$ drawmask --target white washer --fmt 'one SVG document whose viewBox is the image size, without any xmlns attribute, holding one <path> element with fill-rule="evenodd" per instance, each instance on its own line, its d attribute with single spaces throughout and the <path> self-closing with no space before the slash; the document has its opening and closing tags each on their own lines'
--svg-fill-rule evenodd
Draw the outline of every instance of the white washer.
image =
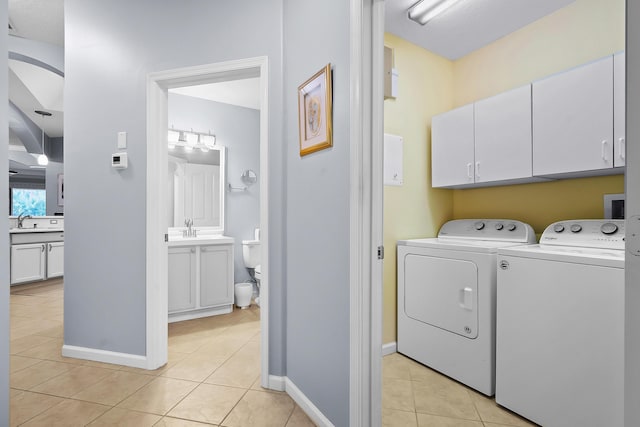
<svg viewBox="0 0 640 427">
<path fill-rule="evenodd" d="M 536 242 L 532 227 L 520 221 L 488 219 L 453 220 L 444 224 L 436 238 L 398 241 L 398 352 L 447 375 L 489 396 L 495 394 L 495 310 L 496 258 L 498 248 Z"/>
<path fill-rule="evenodd" d="M 544 232 L 538 245 L 500 249 L 498 255 L 496 402 L 537 423 L 548 427 L 565 426 L 623 426 L 624 372 L 624 220 L 574 220 L 551 224 Z"/>
</svg>

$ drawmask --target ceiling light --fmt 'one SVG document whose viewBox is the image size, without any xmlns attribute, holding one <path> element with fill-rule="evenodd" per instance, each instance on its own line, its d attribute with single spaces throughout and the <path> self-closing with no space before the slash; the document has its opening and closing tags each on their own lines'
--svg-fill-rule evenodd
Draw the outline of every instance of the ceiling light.
<svg viewBox="0 0 640 427">
<path fill-rule="evenodd" d="M 207 134 L 200 134 L 200 143 L 210 148 L 212 148 L 215 144 L 216 143 L 216 139 L 215 135 Z"/>
<path fill-rule="evenodd" d="M 198 134 L 187 132 L 185 132 L 185 135 L 187 146 L 194 147 L 198 144 Z"/>
<path fill-rule="evenodd" d="M 37 157 L 37 161 L 38 165 L 42 166 L 46 166 L 49 162 L 47 157 L 45 153 L 45 142 L 43 125 L 44 121 L 44 117 L 47 117 L 53 115 L 49 112 L 40 110 L 35 110 L 34 112 L 42 117 L 41 123 L 42 147 L 42 153 Z"/>
<path fill-rule="evenodd" d="M 421 0 L 409 9 L 408 14 L 409 18 L 423 25 L 442 13 L 461 0 Z"/>
</svg>

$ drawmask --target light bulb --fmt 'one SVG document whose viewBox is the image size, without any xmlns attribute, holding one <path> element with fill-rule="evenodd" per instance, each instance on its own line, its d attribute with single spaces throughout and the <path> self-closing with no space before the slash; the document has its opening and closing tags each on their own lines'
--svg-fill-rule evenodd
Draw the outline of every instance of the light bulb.
<svg viewBox="0 0 640 427">
<path fill-rule="evenodd" d="M 38 165 L 44 166 L 48 165 L 48 159 L 46 155 L 45 154 L 41 154 L 37 157 L 37 161 Z"/>
</svg>

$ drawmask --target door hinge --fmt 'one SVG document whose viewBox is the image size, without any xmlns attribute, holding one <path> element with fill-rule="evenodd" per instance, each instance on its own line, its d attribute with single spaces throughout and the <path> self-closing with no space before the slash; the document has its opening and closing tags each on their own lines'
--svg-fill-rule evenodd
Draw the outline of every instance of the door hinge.
<svg viewBox="0 0 640 427">
<path fill-rule="evenodd" d="M 384 258 L 384 246 L 378 246 L 377 251 L 377 256 L 378 260 L 383 260 Z"/>
<path fill-rule="evenodd" d="M 164 234 L 164 241 L 167 242 L 168 242 L 168 234 Z"/>
</svg>

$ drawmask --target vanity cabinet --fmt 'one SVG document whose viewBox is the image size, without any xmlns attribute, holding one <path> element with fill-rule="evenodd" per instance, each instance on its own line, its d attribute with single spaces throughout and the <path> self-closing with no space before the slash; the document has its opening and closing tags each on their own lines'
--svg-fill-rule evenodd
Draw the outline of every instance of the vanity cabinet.
<svg viewBox="0 0 640 427">
<path fill-rule="evenodd" d="M 613 57 L 611 56 L 533 83 L 533 174 L 539 176 L 544 176 L 612 169 L 614 164 L 613 130 L 614 126 L 613 101 L 614 84 L 613 79 Z"/>
<path fill-rule="evenodd" d="M 46 278 L 45 264 L 46 258 L 46 243 L 32 243 L 30 244 L 20 244 L 11 246 L 11 276 L 10 281 L 12 285 L 20 283 L 43 280 Z"/>
<path fill-rule="evenodd" d="M 205 239 L 199 243 L 197 238 L 192 241 L 176 243 L 168 248 L 168 305 L 170 322 L 185 320 L 214 315 L 229 313 L 233 310 L 234 296 L 233 251 L 233 243 L 208 244 Z"/>
<path fill-rule="evenodd" d="M 183 310 L 194 309 L 196 305 L 195 297 L 196 275 L 196 247 L 177 247 L 168 249 L 168 305 L 169 313 Z"/>
</svg>

